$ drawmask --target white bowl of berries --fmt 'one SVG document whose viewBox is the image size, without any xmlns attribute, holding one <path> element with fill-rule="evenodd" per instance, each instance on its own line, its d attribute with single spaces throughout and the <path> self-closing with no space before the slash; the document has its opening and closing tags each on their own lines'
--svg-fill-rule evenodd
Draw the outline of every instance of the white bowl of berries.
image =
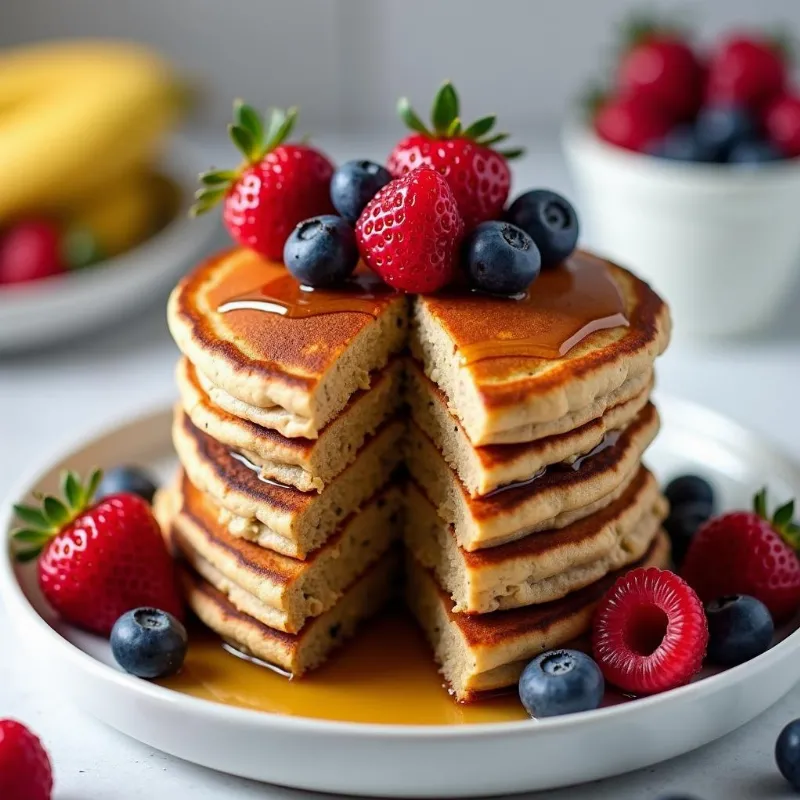
<svg viewBox="0 0 800 800">
<path fill-rule="evenodd" d="M 678 33 L 649 28 L 621 59 L 612 92 L 595 105 L 590 121 L 571 119 L 563 130 L 565 151 L 577 185 L 582 210 L 596 247 L 615 260 L 632 265 L 670 301 L 677 330 L 684 335 L 727 335 L 763 327 L 777 313 L 800 265 L 800 230 L 795 213 L 800 200 L 800 94 L 789 87 L 786 60 L 776 44 L 758 36 L 738 35 L 727 38 L 704 61 Z"/>
</svg>

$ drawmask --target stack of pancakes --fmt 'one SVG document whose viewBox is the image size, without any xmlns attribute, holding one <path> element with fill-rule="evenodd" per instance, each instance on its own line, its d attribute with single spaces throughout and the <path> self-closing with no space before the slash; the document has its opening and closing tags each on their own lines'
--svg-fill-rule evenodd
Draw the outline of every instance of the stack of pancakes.
<svg viewBox="0 0 800 800">
<path fill-rule="evenodd" d="M 618 571 L 640 563 L 664 564 L 669 552 L 660 529 L 667 505 L 640 458 L 658 431 L 658 415 L 650 400 L 654 360 L 667 346 L 670 319 L 663 301 L 630 273 L 582 253 L 572 261 L 607 273 L 617 288 L 629 323 L 590 334 L 560 358 L 492 357 L 464 364 L 458 355 L 474 337 L 512 341 L 525 338 L 536 325 L 501 299 L 398 295 L 388 291 L 360 292 L 357 305 L 323 313 L 273 313 L 259 303 L 232 301 L 284 281 L 284 269 L 239 249 L 210 260 L 181 282 L 169 302 L 170 328 L 183 354 L 177 370 L 180 399 L 172 434 L 182 467 L 175 485 L 158 497 L 158 513 L 180 557 L 188 602 L 203 621 L 241 651 L 297 675 L 315 667 L 368 616 L 376 614 L 404 580 L 407 603 L 427 633 L 449 685 L 460 700 L 513 684 L 526 659 L 585 633 L 594 603 Z"/>
</svg>

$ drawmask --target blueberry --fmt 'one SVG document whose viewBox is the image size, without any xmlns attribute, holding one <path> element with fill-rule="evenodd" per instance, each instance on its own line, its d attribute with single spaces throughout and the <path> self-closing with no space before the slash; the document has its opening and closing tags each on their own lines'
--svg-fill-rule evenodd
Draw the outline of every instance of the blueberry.
<svg viewBox="0 0 800 800">
<path fill-rule="evenodd" d="M 680 566 L 683 561 L 692 539 L 697 531 L 712 515 L 712 508 L 703 502 L 687 502 L 672 508 L 668 517 L 664 523 L 664 527 L 670 537 L 673 560 L 676 566 Z"/>
<path fill-rule="evenodd" d="M 665 159 L 689 162 L 711 162 L 715 160 L 715 151 L 704 142 L 698 138 L 693 127 L 689 125 L 682 125 L 675 128 L 648 149 L 649 154 Z"/>
<path fill-rule="evenodd" d="M 687 474 L 678 476 L 670 481 L 665 488 L 664 493 L 673 509 L 687 503 L 693 503 L 704 504 L 710 509 L 709 516 L 715 512 L 715 500 L 714 489 L 708 481 L 698 475 Z"/>
<path fill-rule="evenodd" d="M 730 595 L 708 603 L 706 607 L 709 635 L 707 655 L 710 662 L 724 666 L 732 666 L 743 663 L 766 651 L 770 647 L 774 631 L 774 624 L 770 613 L 764 604 L 756 598 L 745 595 Z"/>
<path fill-rule="evenodd" d="M 130 493 L 140 496 L 148 502 L 152 502 L 157 486 L 150 475 L 140 468 L 133 466 L 119 466 L 105 472 L 96 492 L 96 498 L 100 499 L 110 495 L 122 493 Z"/>
<path fill-rule="evenodd" d="M 795 791 L 800 791 L 800 719 L 796 719 L 785 726 L 777 740 L 775 750 L 775 757 L 777 765 L 781 773 L 791 785 Z"/>
<path fill-rule="evenodd" d="M 463 260 L 470 283 L 475 289 L 498 295 L 514 295 L 524 292 L 539 275 L 541 266 L 540 254 L 533 240 L 522 230 L 507 222 L 487 221 L 478 225 L 466 239 L 463 248 Z"/>
<path fill-rule="evenodd" d="M 142 678 L 149 679 L 168 676 L 177 672 L 183 664 L 188 644 L 187 632 L 182 623 L 169 613 L 153 608 L 142 607 L 125 613 L 116 622 L 111 632 L 110 641 L 112 652 L 118 664 L 127 672 Z"/>
<path fill-rule="evenodd" d="M 541 267 L 546 268 L 554 266 L 566 259 L 574 250 L 578 241 L 579 229 L 578 217 L 572 205 L 563 197 L 552 191 L 541 189 L 529 191 L 521 195 L 514 201 L 506 212 L 505 219 L 523 230 L 533 239 L 541 254 Z"/>
<path fill-rule="evenodd" d="M 756 165 L 778 161 L 782 159 L 782 154 L 770 143 L 766 141 L 745 141 L 739 143 L 732 147 L 728 156 L 728 162 L 742 167 Z"/>
<path fill-rule="evenodd" d="M 716 160 L 726 160 L 731 148 L 741 142 L 752 140 L 757 134 L 755 119 L 744 109 L 733 106 L 709 106 L 700 110 L 696 122 L 695 131 L 698 140 L 713 153 Z"/>
<path fill-rule="evenodd" d="M 359 256 L 353 228 L 342 218 L 332 215 L 324 215 L 306 220 L 298 224 L 288 238 L 284 247 L 284 262 L 290 273 L 302 284 L 314 287 L 327 287 L 343 281 L 351 275 L 356 266 Z"/>
<path fill-rule="evenodd" d="M 519 696 L 524 707 L 531 716 L 539 718 L 573 713 L 597 708 L 603 699 L 604 689 L 604 680 L 598 665 L 587 655 L 577 650 L 554 650 L 540 655 L 526 666 L 519 680 Z"/>
<path fill-rule="evenodd" d="M 331 182 L 331 200 L 338 213 L 351 224 L 355 223 L 363 210 L 376 193 L 393 178 L 383 166 L 367 160 L 352 160 L 342 165 L 334 172 Z"/>
</svg>

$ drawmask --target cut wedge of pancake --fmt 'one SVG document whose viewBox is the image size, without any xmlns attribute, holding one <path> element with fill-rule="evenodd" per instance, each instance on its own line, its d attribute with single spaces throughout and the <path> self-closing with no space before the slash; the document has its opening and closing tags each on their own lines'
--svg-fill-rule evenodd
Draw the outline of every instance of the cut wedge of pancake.
<svg viewBox="0 0 800 800">
<path fill-rule="evenodd" d="M 471 497 L 455 472 L 451 469 L 429 437 L 413 421 L 408 428 L 406 463 L 417 484 L 422 487 L 442 518 L 453 526 L 460 547 L 469 552 L 518 540 L 533 532 L 564 527 L 604 508 L 620 496 L 637 473 L 642 455 L 657 433 L 660 423 L 655 407 L 649 403 L 610 446 L 583 461 L 579 469 L 556 465 L 531 482 L 512 488 L 505 488 L 483 497 Z"/>
<path fill-rule="evenodd" d="M 249 461 L 259 467 L 261 475 L 304 491 L 321 490 L 353 461 L 368 435 L 372 434 L 401 403 L 401 363 L 396 359 L 375 375 L 369 389 L 356 392 L 336 419 L 323 428 L 316 439 L 289 438 L 236 416 L 216 406 L 202 388 L 193 365 L 184 358 L 178 363 L 177 378 L 183 409 L 197 428 L 206 432 L 213 438 L 245 455 Z"/>
<path fill-rule="evenodd" d="M 184 475 L 180 475 L 175 491 L 178 495 L 175 516 L 168 522 L 173 545 L 184 559 L 199 574 L 226 596 L 234 607 L 273 628 L 292 633 L 299 631 L 308 619 L 327 611 L 366 568 L 384 554 L 399 536 L 402 498 L 398 490 L 388 489 L 380 492 L 359 511 L 344 521 L 338 531 L 305 562 L 278 554 L 230 534 L 220 522 L 218 510 L 208 498 L 194 487 Z"/>
<path fill-rule="evenodd" d="M 648 549 L 667 514 L 667 505 L 652 474 L 642 467 L 621 497 L 600 511 L 560 530 L 536 533 L 512 543 L 471 553 L 459 548 L 452 527 L 444 524 L 420 488 L 410 481 L 406 491 L 405 542 L 418 562 L 436 573 L 439 583 L 452 597 L 453 611 L 480 614 L 554 601 L 640 559 Z"/>
<path fill-rule="evenodd" d="M 393 549 L 372 566 L 351 586 L 331 609 L 307 622 L 300 632 L 293 634 L 274 629 L 235 608 L 228 598 L 187 566 L 183 566 L 180 571 L 181 582 L 188 605 L 204 624 L 241 652 L 277 667 L 298 677 L 322 664 L 332 651 L 353 635 L 359 623 L 379 612 L 396 593 L 399 585 L 400 558 Z"/>
<path fill-rule="evenodd" d="M 526 663 L 542 652 L 564 646 L 588 632 L 595 606 L 604 593 L 621 573 L 612 573 L 589 586 L 552 603 L 483 615 L 470 615 L 452 611 L 452 602 L 448 594 L 440 588 L 431 572 L 408 557 L 406 595 L 407 603 L 426 633 L 442 672 L 451 689 L 461 702 L 476 699 L 481 693 L 494 691 L 515 685 Z M 633 566 L 650 566 L 667 567 L 669 560 L 669 543 L 663 531 L 657 537 L 643 558 Z"/>
<path fill-rule="evenodd" d="M 443 389 L 453 413 L 460 419 L 472 443 L 479 445 L 511 440 L 507 432 L 535 424 L 550 423 L 589 407 L 620 389 L 628 381 L 651 371 L 654 359 L 666 349 L 671 329 L 668 308 L 649 286 L 625 270 L 589 254 L 578 252 L 567 261 L 567 268 L 607 272 L 616 285 L 629 324 L 591 333 L 561 357 L 545 358 L 510 356 L 492 357 L 466 364 L 461 361 L 461 350 L 472 343 L 540 337 L 545 318 L 539 319 L 525 306 L 505 298 L 471 297 L 442 294 L 416 297 L 412 306 L 411 350 L 422 361 L 426 374 Z"/>
<path fill-rule="evenodd" d="M 292 487 L 278 485 L 259 477 L 258 469 L 247 465 L 245 460 L 194 426 L 181 409 L 177 409 L 173 429 L 173 442 L 188 479 L 202 492 L 207 492 L 214 503 L 222 508 L 221 519 L 232 534 L 257 542 L 260 546 L 303 560 L 330 537 L 345 518 L 356 511 L 386 483 L 402 457 L 401 441 L 405 423 L 398 421 L 384 423 L 362 447 L 355 460 L 321 493 L 300 491 Z"/>
<path fill-rule="evenodd" d="M 447 462 L 455 470 L 470 495 L 481 496 L 507 484 L 527 480 L 549 465 L 561 463 L 571 463 L 601 445 L 608 434 L 625 428 L 642 410 L 647 403 L 652 386 L 648 385 L 637 395 L 608 409 L 604 414 L 573 430 L 524 443 L 478 446 L 473 445 L 460 422 L 448 409 L 446 395 L 424 373 L 420 365 L 408 358 L 406 365 L 406 397 L 414 420 L 439 449 Z"/>
<path fill-rule="evenodd" d="M 260 293 L 263 287 L 290 277 L 282 265 L 268 262 L 250 250 L 231 250 L 211 259 L 183 279 L 173 291 L 168 306 L 169 327 L 179 348 L 213 384 L 244 403 L 261 408 L 280 407 L 309 421 L 307 436 L 312 437 L 344 407 L 355 390 L 368 388 L 370 374 L 386 365 L 391 354 L 401 349 L 407 339 L 407 299 L 391 291 L 376 291 L 370 313 L 356 311 L 295 317 L 249 308 L 224 309 L 237 298 Z"/>
</svg>

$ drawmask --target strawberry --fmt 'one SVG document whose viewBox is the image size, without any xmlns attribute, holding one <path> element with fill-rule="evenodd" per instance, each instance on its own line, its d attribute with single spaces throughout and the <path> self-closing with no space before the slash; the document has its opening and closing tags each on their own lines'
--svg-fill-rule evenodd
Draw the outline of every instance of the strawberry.
<svg viewBox="0 0 800 800">
<path fill-rule="evenodd" d="M 85 486 L 73 472 L 65 472 L 62 478 L 63 500 L 50 496 L 44 496 L 41 508 L 25 505 L 15 505 L 16 514 L 24 526 L 11 535 L 20 548 L 16 558 L 21 561 L 37 560 L 39 587 L 51 606 L 67 621 L 87 630 L 107 636 L 118 618 L 127 611 L 140 606 L 152 606 L 182 618 L 182 605 L 177 588 L 172 561 L 150 507 L 144 499 L 132 494 L 115 494 L 91 504 L 102 475 L 96 469 Z"/>
<path fill-rule="evenodd" d="M 791 158 L 800 156 L 800 95 L 787 93 L 779 96 L 768 105 L 765 112 L 764 123 L 768 139 L 785 156 Z"/>
<path fill-rule="evenodd" d="M 780 44 L 769 40 L 748 35 L 736 35 L 727 39 L 713 56 L 709 64 L 706 91 L 706 101 L 711 105 L 741 106 L 755 112 L 761 110 L 767 103 L 781 94 L 786 84 L 787 70 L 786 61 Z"/>
<path fill-rule="evenodd" d="M 407 292 L 434 292 L 452 281 L 456 271 L 456 257 L 464 229 L 454 194 L 446 180 L 432 168 L 422 167 L 388 183 L 369 202 L 356 223 L 356 236 L 360 253 L 365 263 L 392 287 Z"/>
<path fill-rule="evenodd" d="M 238 100 L 234 106 L 235 123 L 228 127 L 231 138 L 244 157 L 244 163 L 235 170 L 213 170 L 199 175 L 202 186 L 195 195 L 196 201 L 191 210 L 192 215 L 205 213 L 222 200 L 224 222 L 232 238 L 242 246 L 253 249 L 271 260 L 281 261 L 286 239 L 298 223 L 308 218 L 335 212 L 330 197 L 330 184 L 334 169 L 330 161 L 319 151 L 305 144 L 285 144 L 297 119 L 297 109 L 272 109 L 269 127 L 265 130 L 261 115 L 251 107 Z"/>
<path fill-rule="evenodd" d="M 451 83 L 446 82 L 439 90 L 434 100 L 431 118 L 432 130 L 428 129 L 413 110 L 405 97 L 399 101 L 398 112 L 402 120 L 415 132 L 395 145 L 387 161 L 387 169 L 395 177 L 400 177 L 422 165 L 431 166 L 445 177 L 455 197 L 467 231 L 484 221 L 499 219 L 510 191 L 510 172 L 507 160 L 521 155 L 523 151 L 519 149 L 496 151 L 491 147 L 509 137 L 506 133 L 490 133 L 497 118 L 493 115 L 482 117 L 464 129 L 459 116 L 459 98 Z"/>
<path fill-rule="evenodd" d="M 755 496 L 754 511 L 739 511 L 727 513 L 711 519 L 700 528 L 692 539 L 683 566 L 682 575 L 706 603 L 726 595 L 741 594 L 753 596 L 766 605 L 776 622 L 784 621 L 800 609 L 800 562 L 795 552 L 800 542 L 800 527 L 792 522 L 794 506 L 793 501 L 777 509 L 772 519 L 768 519 L 766 491 L 762 490 Z"/>
<path fill-rule="evenodd" d="M 600 102 L 594 115 L 594 128 L 599 137 L 609 143 L 619 147 L 637 152 L 644 152 L 651 146 L 663 138 L 671 127 L 670 119 L 662 110 L 646 97 L 634 95 L 623 97 L 612 97 Z"/>
<path fill-rule="evenodd" d="M 60 231 L 54 223 L 45 219 L 31 219 L 18 222 L 0 234 L 0 284 L 14 284 L 32 281 L 60 274 L 68 269 L 62 253 Z"/>
<path fill-rule="evenodd" d="M 593 648 L 594 656 L 606 680 L 626 692 L 639 695 L 657 693 L 686 684 L 701 668 L 708 640 L 707 624 L 702 603 L 690 586 L 674 573 L 656 568 L 638 568 L 620 577 L 600 602 L 595 613 L 593 628 Z"/>
<path fill-rule="evenodd" d="M 623 55 L 618 66 L 617 81 L 619 92 L 622 96 L 633 95 L 646 98 L 673 120 L 688 120 L 698 111 L 702 95 L 702 68 L 689 44 L 679 34 L 668 29 L 663 29 L 647 21 L 635 25 L 629 40 L 629 49 Z"/>
<path fill-rule="evenodd" d="M 40 740 L 25 726 L 14 720 L 3 718 L 0 722 L 0 799 L 5 800 L 50 800 L 53 786 L 53 779 L 50 759 Z"/>
</svg>

